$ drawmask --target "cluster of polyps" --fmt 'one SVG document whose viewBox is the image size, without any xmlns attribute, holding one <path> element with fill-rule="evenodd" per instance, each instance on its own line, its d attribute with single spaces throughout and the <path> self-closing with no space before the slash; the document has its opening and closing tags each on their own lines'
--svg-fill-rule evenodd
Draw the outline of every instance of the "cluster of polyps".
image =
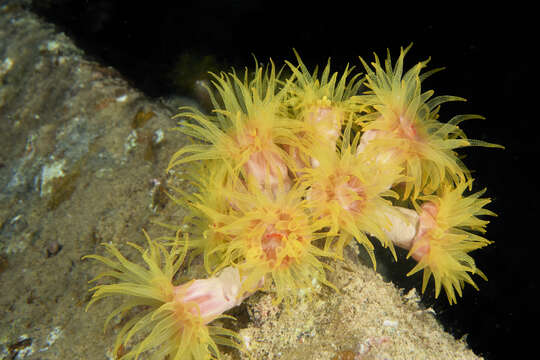
<svg viewBox="0 0 540 360">
<path fill-rule="evenodd" d="M 479 117 L 474 115 L 458 115 L 446 122 L 439 121 L 438 109 L 441 103 L 462 99 L 449 96 L 432 97 L 433 91 L 421 91 L 421 81 L 434 71 L 420 74 L 428 61 L 421 62 L 407 72 L 403 72 L 403 59 L 408 49 L 403 50 L 395 64 L 388 58 L 383 67 L 376 56 L 371 66 L 362 61 L 366 71 L 364 78 L 347 67 L 342 75 L 330 74 L 330 63 L 320 72 L 310 73 L 297 55 L 298 65 L 285 62 L 291 77 L 282 79 L 272 63 L 265 70 L 257 65 L 254 74 L 247 73 L 242 81 L 235 73 L 216 75 L 210 95 L 215 108 L 210 116 L 193 108 L 184 108 L 178 116 L 183 119 L 178 129 L 197 141 L 173 154 L 168 170 L 188 163 L 194 192 L 176 189 L 179 195 L 173 199 L 188 208 L 189 233 L 176 237 L 170 250 L 149 238 L 149 250 L 139 248 L 147 267 L 130 263 L 112 246 L 107 247 L 118 261 L 91 255 L 114 269 L 103 274 L 117 278 L 120 283 L 96 286 L 93 301 L 114 294 L 127 295 L 132 299 L 111 316 L 139 305 L 146 305 L 145 311 L 125 325 L 118 336 L 116 348 L 127 346 L 134 334 L 146 328 L 151 329 L 145 338 L 123 357 L 130 358 L 155 348 L 155 358 L 186 359 L 219 358 L 218 344 L 239 347 L 235 333 L 208 324 L 258 289 L 275 293 L 275 303 L 293 304 L 300 294 L 310 294 L 320 283 L 329 285 L 324 271 L 330 266 L 321 258 L 341 258 L 344 247 L 356 240 L 369 252 L 375 266 L 373 239 L 377 239 L 397 257 L 394 245 L 407 249 L 417 264 L 409 274 L 424 270 L 423 290 L 433 274 L 437 297 L 442 286 L 452 304 L 466 282 L 476 286 L 470 274 L 484 276 L 468 253 L 490 243 L 476 233 L 483 233 L 487 222 L 477 216 L 494 214 L 483 208 L 490 200 L 480 198 L 482 192 L 466 195 L 473 185 L 470 173 L 457 156 L 455 149 L 465 146 L 496 146 L 480 141 L 467 139 L 458 125 L 461 121 Z M 173 286 L 173 278 L 189 248 L 201 254 L 210 277 Z"/>
</svg>

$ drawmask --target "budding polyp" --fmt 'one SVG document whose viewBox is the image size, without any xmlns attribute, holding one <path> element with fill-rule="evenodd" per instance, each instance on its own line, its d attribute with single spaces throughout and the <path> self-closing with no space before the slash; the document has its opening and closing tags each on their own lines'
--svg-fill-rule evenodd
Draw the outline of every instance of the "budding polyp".
<svg viewBox="0 0 540 360">
<path fill-rule="evenodd" d="M 307 126 L 311 128 L 315 136 L 321 139 L 325 142 L 334 146 L 340 134 L 341 128 L 344 121 L 344 111 L 330 104 L 332 103 L 325 97 L 323 99 L 318 101 L 307 110 L 304 116 L 304 120 Z"/>
</svg>

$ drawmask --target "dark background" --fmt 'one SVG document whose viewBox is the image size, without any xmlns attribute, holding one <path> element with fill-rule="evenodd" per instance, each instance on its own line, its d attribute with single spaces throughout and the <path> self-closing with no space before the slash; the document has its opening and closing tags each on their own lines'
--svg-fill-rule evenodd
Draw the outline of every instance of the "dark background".
<svg viewBox="0 0 540 360">
<path fill-rule="evenodd" d="M 454 95 L 467 98 L 468 102 L 442 105 L 442 119 L 463 113 L 476 113 L 486 116 L 487 120 L 472 120 L 462 125 L 467 136 L 504 145 L 506 150 L 475 148 L 467 149 L 465 163 L 474 171 L 476 190 L 487 187 L 487 195 L 494 200 L 488 207 L 499 215 L 488 226 L 487 238 L 496 243 L 474 254 L 477 264 L 489 277 L 488 283 L 476 276 L 479 292 L 468 285 L 457 305 L 449 306 L 444 294 L 435 301 L 432 282 L 423 298 L 426 306 L 434 308 L 445 328 L 458 338 L 468 334 L 467 340 L 474 351 L 488 359 L 518 358 L 520 352 L 534 346 L 533 333 L 525 328 L 535 325 L 537 311 L 533 303 L 538 284 L 536 271 L 539 215 L 537 176 L 540 137 L 538 131 L 539 102 L 535 71 L 537 44 L 533 30 L 536 26 L 532 9 L 509 4 L 506 8 L 473 9 L 467 4 L 451 7 L 441 3 L 436 11 L 411 3 L 405 10 L 388 3 L 375 4 L 327 2 L 320 5 L 309 3 L 304 7 L 295 2 L 231 1 L 227 2 L 179 1 L 174 3 L 96 0 L 90 1 L 61 0 L 57 1 L 35 1 L 32 9 L 67 33 L 93 58 L 120 71 L 132 84 L 154 98 L 173 94 L 192 95 L 193 81 L 203 77 L 207 68 L 215 69 L 241 68 L 253 65 L 253 54 L 264 63 L 271 57 L 278 65 L 285 59 L 294 60 L 293 48 L 297 49 L 308 66 L 324 65 L 330 56 L 334 70 L 341 71 L 347 63 L 359 66 L 358 55 L 370 61 L 374 52 L 384 59 L 388 48 L 395 57 L 399 54 L 399 47 L 414 43 L 404 64 L 408 67 L 431 56 L 430 69 L 443 66 L 447 69 L 426 80 L 424 89 L 433 88 L 438 95 Z M 406 290 L 421 283 L 421 274 L 407 279 L 405 274 L 413 265 L 405 262 L 405 268 L 390 272 L 388 276 Z"/>
</svg>

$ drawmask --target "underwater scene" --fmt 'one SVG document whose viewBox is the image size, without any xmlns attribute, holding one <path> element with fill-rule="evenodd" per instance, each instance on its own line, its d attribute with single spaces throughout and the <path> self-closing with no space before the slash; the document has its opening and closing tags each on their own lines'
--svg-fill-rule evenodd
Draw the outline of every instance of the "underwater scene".
<svg viewBox="0 0 540 360">
<path fill-rule="evenodd" d="M 478 85 L 486 47 L 480 26 L 470 33 L 470 39 L 463 44 L 445 39 L 448 24 L 419 25 L 390 38 L 382 34 L 361 42 L 351 36 L 329 45 L 339 23 L 347 31 L 360 25 L 336 20 L 305 31 L 306 19 L 289 28 L 271 20 L 282 13 L 241 2 L 220 6 L 187 3 L 167 8 L 134 5 L 129 11 L 112 1 L 81 2 L 13 0 L 0 5 L 0 134 L 0 359 L 232 359 L 326 359 L 330 360 L 407 359 L 502 359 L 495 336 L 509 337 L 526 306 L 500 312 L 507 299 L 536 286 L 512 271 L 522 260 L 510 256 L 503 264 L 499 253 L 511 254 L 504 228 L 516 215 L 509 209 L 529 207 L 524 216 L 534 216 L 536 204 L 516 205 L 505 198 L 508 174 L 521 174 L 519 149 L 529 149 L 533 140 L 514 145 L 512 131 L 492 111 L 505 107 L 504 101 L 483 100 L 496 88 L 489 83 Z M 501 96 L 508 96 L 520 77 L 507 72 Z M 448 46 L 427 46 L 436 35 Z M 270 21 L 271 30 L 250 31 L 256 24 L 263 28 Z M 184 34 L 179 39 L 166 35 L 173 29 Z M 238 23 L 249 14 L 254 22 Z M 453 63 L 470 65 L 467 72 Z"/>
</svg>

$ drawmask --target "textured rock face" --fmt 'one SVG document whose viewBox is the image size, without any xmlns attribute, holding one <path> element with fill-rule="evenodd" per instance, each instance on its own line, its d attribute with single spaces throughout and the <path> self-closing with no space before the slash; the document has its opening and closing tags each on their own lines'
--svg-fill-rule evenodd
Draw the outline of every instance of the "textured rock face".
<svg viewBox="0 0 540 360">
<path fill-rule="evenodd" d="M 103 332 L 103 321 L 115 305 L 112 301 L 100 304 L 87 313 L 83 310 L 89 298 L 87 281 L 97 274 L 99 265 L 81 260 L 83 255 L 102 251 L 98 245 L 102 242 L 112 242 L 126 254 L 131 254 L 126 242 L 144 243 L 141 227 L 148 228 L 150 233 L 159 234 L 164 230 L 151 224 L 151 220 L 179 224 L 183 214 L 181 208 L 166 200 L 163 191 L 169 179 L 164 170 L 171 154 L 186 142 L 180 134 L 168 131 L 176 122 L 170 119 L 175 111 L 164 104 L 150 100 L 133 88 L 113 69 L 88 60 L 69 38 L 22 8 L 22 2 L 13 1 L 0 7 L 0 278 L 2 290 L 0 294 L 0 358 L 100 359 L 109 355 L 119 323 Z M 359 263 L 352 251 L 345 265 L 341 263 L 330 277 L 342 294 L 325 289 L 311 304 L 300 303 L 289 311 L 274 309 L 262 293 L 250 300 L 246 308 L 233 312 L 240 317 L 247 311 L 246 322 L 238 326 L 254 358 L 343 359 L 354 357 L 364 359 L 428 359 L 440 357 L 447 359 L 477 359 L 466 346 L 444 333 L 431 314 L 418 307 L 414 293 L 403 297 L 394 286 L 386 283 L 370 268 Z M 192 270 L 195 276 L 201 276 L 199 265 L 196 260 Z M 233 353 L 225 356 L 240 358 L 239 354 Z M 188 100 L 174 101 L 180 105 Z"/>
<path fill-rule="evenodd" d="M 165 205 L 163 192 L 164 170 L 169 156 L 183 141 L 176 133 L 167 131 L 176 124 L 171 118 L 173 111 L 166 106 L 151 102 L 127 84 L 115 70 L 85 59 L 83 53 L 64 35 L 13 3 L 0 7 L 0 273 L 2 288 L 0 299 L 0 358 L 34 358 L 41 353 L 50 358 L 102 358 L 110 347 L 109 335 L 103 334 L 102 312 L 84 313 L 84 305 L 87 301 L 88 280 L 97 273 L 94 265 L 80 260 L 81 256 L 94 252 L 101 241 L 125 243 L 128 239 L 139 243 L 143 238 L 140 230 L 157 210 Z"/>
</svg>

